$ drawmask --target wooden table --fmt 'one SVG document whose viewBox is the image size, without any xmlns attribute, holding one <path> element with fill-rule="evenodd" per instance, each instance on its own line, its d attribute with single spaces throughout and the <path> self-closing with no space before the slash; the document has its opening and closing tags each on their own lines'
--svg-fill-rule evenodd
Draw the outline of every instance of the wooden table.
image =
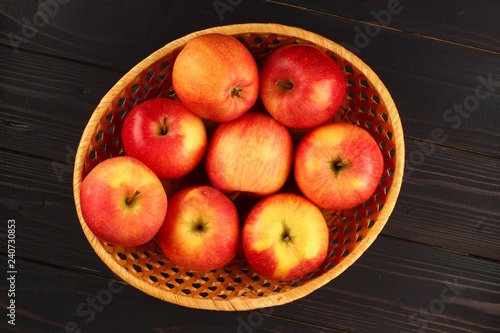
<svg viewBox="0 0 500 333">
<path fill-rule="evenodd" d="M 0 165 L 1 267 L 4 275 L 0 299 L 2 310 L 1 332 L 373 332 L 500 332 L 500 19 L 500 3 L 493 1 L 442 1 L 394 0 L 381 1 L 219 0 L 200 1 L 124 0 L 2 0 L 0 7 Z M 273 308 L 244 312 L 221 312 L 190 309 L 160 301 L 122 282 L 100 261 L 85 238 L 76 215 L 72 192 L 72 173 L 76 147 L 86 123 L 103 95 L 135 64 L 170 41 L 197 30 L 215 26 L 250 22 L 274 22 L 302 28 L 322 35 L 349 48 L 374 69 L 391 92 L 402 118 L 406 147 L 406 171 L 398 203 L 382 234 L 357 262 L 326 286 L 295 302 Z"/>
</svg>

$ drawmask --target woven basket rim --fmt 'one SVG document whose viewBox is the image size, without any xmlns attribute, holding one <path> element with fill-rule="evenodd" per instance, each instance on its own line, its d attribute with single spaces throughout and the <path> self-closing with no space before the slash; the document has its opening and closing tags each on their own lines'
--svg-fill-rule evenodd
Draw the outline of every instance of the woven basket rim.
<svg viewBox="0 0 500 333">
<path fill-rule="evenodd" d="M 395 104 L 389 92 L 383 83 L 372 69 L 354 54 L 340 45 L 318 34 L 296 27 L 272 23 L 248 23 L 219 26 L 193 32 L 170 42 L 151 54 L 136 65 L 121 78 L 106 94 L 101 100 L 90 118 L 83 132 L 76 154 L 73 178 L 73 187 L 74 199 L 77 213 L 83 232 L 95 252 L 106 265 L 118 276 L 131 285 L 147 294 L 168 302 L 192 308 L 211 310 L 242 311 L 268 307 L 285 304 L 303 297 L 323 286 L 342 273 L 358 259 L 373 243 L 384 227 L 395 206 L 402 184 L 405 155 L 403 131 L 401 121 Z M 370 233 L 352 252 L 334 268 L 298 287 L 282 293 L 254 299 L 235 298 L 223 300 L 197 299 L 187 296 L 182 296 L 160 289 L 133 275 L 127 269 L 116 262 L 90 230 L 84 221 L 81 210 L 80 201 L 80 190 L 82 179 L 82 173 L 86 150 L 99 121 L 108 109 L 110 104 L 132 79 L 136 77 L 145 69 L 165 55 L 182 46 L 195 37 L 206 33 L 220 33 L 232 35 L 246 33 L 272 33 L 291 36 L 307 41 L 330 50 L 348 61 L 365 75 L 375 87 L 380 96 L 380 103 L 384 105 L 390 117 L 397 154 L 395 161 L 395 167 L 392 184 L 383 207 L 380 211 L 377 220 Z"/>
</svg>

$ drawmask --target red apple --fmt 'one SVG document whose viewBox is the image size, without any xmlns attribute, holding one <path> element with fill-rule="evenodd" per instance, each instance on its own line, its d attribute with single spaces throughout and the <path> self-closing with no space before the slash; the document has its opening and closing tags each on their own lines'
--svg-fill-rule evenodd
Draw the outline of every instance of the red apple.
<svg viewBox="0 0 500 333">
<path fill-rule="evenodd" d="M 270 279 L 277 280 L 292 280 L 314 271 L 326 258 L 329 245 L 329 230 L 323 216 L 318 207 L 302 196 L 289 193 L 282 193 L 269 196 L 258 202 L 251 210 L 244 223 L 242 233 L 242 246 L 244 254 L 250 266 L 257 272 Z"/>
<path fill-rule="evenodd" d="M 368 200 L 373 194 L 381 178 L 384 163 L 382 154 L 378 145 L 367 131 L 356 125 L 344 122 L 332 122 L 320 126 L 307 133 L 299 143 L 296 149 L 294 163 L 294 175 L 297 185 L 305 196 L 320 207 L 331 210 L 340 210 L 352 208 Z"/>
<path fill-rule="evenodd" d="M 256 196 L 265 196 L 277 192 L 284 184 L 291 170 L 293 155 L 293 147 L 291 135 L 287 128 L 269 116 L 261 113 L 249 112 L 234 120 L 220 124 L 214 133 L 207 150 L 206 167 L 208 177 L 215 187 L 228 194 L 236 192 Z"/>
<path fill-rule="evenodd" d="M 212 33 L 198 36 L 188 42 L 176 59 L 173 66 L 172 81 L 175 92 L 182 103 L 193 112 L 203 118 L 219 122 L 225 122 L 236 118 L 250 109 L 258 97 L 259 87 L 258 69 L 255 60 L 247 48 L 233 36 Z"/>
<path fill-rule="evenodd" d="M 311 128 L 321 124 L 332 118 L 342 104 L 346 93 L 346 81 L 340 66 L 322 50 L 312 45 L 300 44 L 291 44 L 279 48 L 272 52 L 264 61 L 260 73 L 260 93 L 263 103 L 270 114 L 277 120 L 288 127 L 299 129 Z"/>
<path fill-rule="evenodd" d="M 167 209 L 167 196 L 159 179 L 145 164 L 134 158 L 127 156 L 120 156 L 105 160 L 92 169 L 82 182 L 80 192 L 80 202 L 82 215 L 86 224 L 96 237 L 106 242 L 123 246 L 137 246 L 145 243 L 152 239 L 160 228 L 164 220 Z"/>
<path fill-rule="evenodd" d="M 145 101 L 135 106 L 125 118 L 121 131 L 124 150 L 127 155 L 139 159 L 162 179 L 175 179 L 185 176 L 197 166 L 205 154 L 208 143 L 205 126 L 201 118 L 192 113 L 177 101 L 166 98 L 158 98 Z"/>
<path fill-rule="evenodd" d="M 240 228 L 237 210 L 233 203 L 222 193 L 213 187 L 197 185 L 181 190 L 171 197 L 169 201 L 169 207 L 163 224 L 157 235 L 157 239 L 163 252 L 173 263 L 195 271 L 207 271 L 221 267 L 229 263 L 235 256 L 238 249 L 240 237 Z"/>
</svg>

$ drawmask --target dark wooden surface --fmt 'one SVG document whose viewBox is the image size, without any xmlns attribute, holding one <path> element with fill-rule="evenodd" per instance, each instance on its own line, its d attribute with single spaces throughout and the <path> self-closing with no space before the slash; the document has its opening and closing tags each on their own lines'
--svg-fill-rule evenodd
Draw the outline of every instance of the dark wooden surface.
<svg viewBox="0 0 500 333">
<path fill-rule="evenodd" d="M 292 0 L 266 1 L 235 0 L 205 1 L 124 0 L 1 0 L 0 7 L 0 264 L 3 274 L 0 291 L 0 332 L 373 332 L 500 332 L 500 19 L 500 2 L 492 0 L 468 1 L 420 1 L 416 0 L 358 1 L 314 1 Z M 104 94 L 135 64 L 168 42 L 193 31 L 214 26 L 249 22 L 273 22 L 300 27 L 323 35 L 351 49 L 379 74 L 394 98 L 402 118 L 407 152 L 405 180 L 395 209 L 382 234 L 364 255 L 342 275 L 303 299 L 279 307 L 247 312 L 222 312 L 194 310 L 159 301 L 120 281 L 97 257 L 83 235 L 75 211 L 72 194 L 72 173 L 74 154 L 86 122 Z M 7 236 L 9 221 L 15 220 L 15 296 L 10 297 Z M 8 323 L 7 306 L 15 298 L 15 326 Z"/>
</svg>

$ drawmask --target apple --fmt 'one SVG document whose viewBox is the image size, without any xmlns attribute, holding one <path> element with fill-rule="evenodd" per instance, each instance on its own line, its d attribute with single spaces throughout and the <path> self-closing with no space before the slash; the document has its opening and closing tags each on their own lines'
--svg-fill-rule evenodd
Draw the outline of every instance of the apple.
<svg viewBox="0 0 500 333">
<path fill-rule="evenodd" d="M 322 50 L 315 46 L 303 44 L 289 44 L 275 50 L 264 60 L 260 73 L 260 95 L 264 105 L 270 114 L 277 120 L 288 127 L 296 129 L 312 128 L 321 124 L 333 117 L 342 104 L 346 94 L 346 79 L 339 65 Z"/>
<path fill-rule="evenodd" d="M 178 101 L 166 98 L 156 98 L 141 103 L 134 107 L 125 118 L 121 132 L 123 145 L 126 155 L 134 157 L 146 164 L 160 179 L 178 179 L 192 171 L 200 162 L 205 154 L 208 143 L 206 130 L 202 119 L 191 112 Z"/>
<path fill-rule="evenodd" d="M 233 36 L 215 33 L 211 33 L 198 36 L 188 42 L 179 54 L 173 65 L 172 76 L 172 84 L 178 99 L 189 109 L 202 118 L 218 122 L 223 122 L 235 119 L 250 109 L 257 99 L 259 91 L 259 75 L 257 65 L 249 50 Z"/>
<path fill-rule="evenodd" d="M 261 197 L 275 193 L 282 187 L 291 171 L 293 155 L 293 145 L 291 135 L 287 128 L 268 115 L 252 112 L 248 112 L 234 120 L 220 124 L 215 131 L 207 149 L 206 164 L 207 175 L 211 183 L 218 189 L 227 194 L 237 193 Z"/>
<path fill-rule="evenodd" d="M 229 263 L 235 256 L 239 247 L 240 233 L 240 227 L 238 215 L 235 205 L 221 192 L 214 187 L 203 185 L 196 185 L 181 190 L 172 196 L 169 201 L 169 207 L 164 222 L 157 235 L 158 243 L 163 252 L 173 263 L 194 271 L 207 271 L 219 268 Z"/>
<path fill-rule="evenodd" d="M 242 231 L 242 246 L 243 252 L 250 266 L 257 272 L 267 278 L 280 281 L 292 280 L 316 270 L 326 258 L 329 245 L 329 230 L 320 209 L 310 201 L 302 196 L 290 193 L 278 193 L 262 199 L 252 208 L 244 223 Z"/>
<path fill-rule="evenodd" d="M 82 181 L 80 192 L 80 200 L 81 212 L 86 224 L 96 237 L 106 242 L 127 247 L 141 245 L 152 239 L 158 231 L 163 223 L 167 209 L 167 197 L 161 182 L 157 176 L 143 163 L 133 157 L 125 156 L 119 156 L 107 159 L 95 166 Z"/>
<path fill-rule="evenodd" d="M 345 122 L 331 122 L 315 128 L 306 134 L 297 145 L 294 160 L 294 178 L 299 188 L 306 197 L 322 208 L 330 210 L 340 210 L 352 208 L 368 200 L 373 194 L 381 178 L 384 165 L 382 153 L 377 143 L 366 130 L 356 125 Z"/>
</svg>

